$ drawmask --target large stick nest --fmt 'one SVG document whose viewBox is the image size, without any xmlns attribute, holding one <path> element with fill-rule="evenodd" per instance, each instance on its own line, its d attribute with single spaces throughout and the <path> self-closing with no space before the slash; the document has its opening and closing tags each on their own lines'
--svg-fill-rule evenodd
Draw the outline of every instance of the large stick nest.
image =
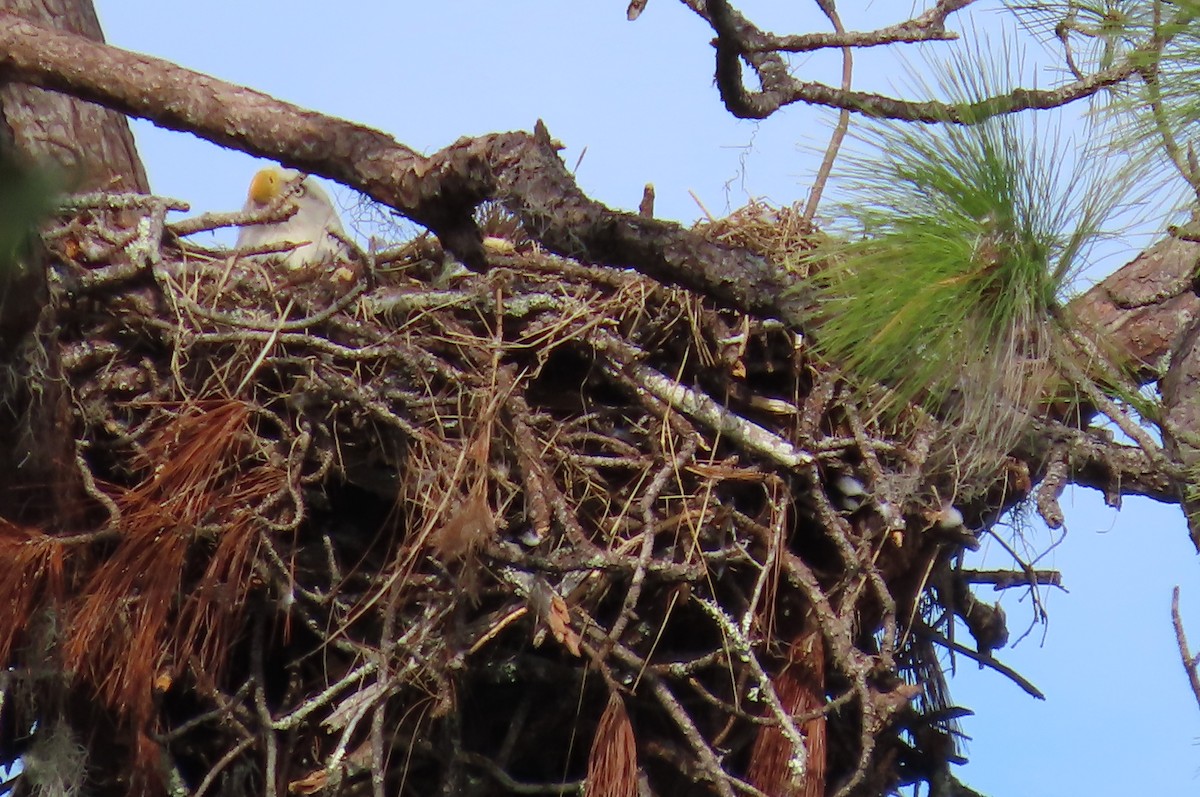
<svg viewBox="0 0 1200 797">
<path fill-rule="evenodd" d="M 1002 614 L 971 597 L 959 554 L 1002 500 L 995 491 L 1029 489 L 1017 465 L 968 495 L 928 457 L 939 427 L 917 413 L 881 424 L 793 329 L 741 315 L 628 271 L 550 256 L 501 219 L 492 226 L 487 273 L 462 271 L 425 237 L 363 259 L 361 273 L 284 274 L 246 258 L 182 243 L 163 222 L 168 203 L 148 199 L 117 212 L 79 202 L 45 237 L 52 285 L 33 377 L 66 384 L 82 510 L 73 534 L 7 521 L 1 525 L 0 650 L 8 665 L 3 748 L 8 761 L 23 756 L 29 787 L 94 793 L 411 794 L 579 793 L 598 794 L 882 794 L 914 780 L 944 781 L 958 745 L 937 647 L 953 647 L 953 616 L 965 618 L 984 661 L 1005 636 Z M 755 206 L 700 233 L 776 257 L 806 248 L 813 233 L 793 211 Z"/>
</svg>

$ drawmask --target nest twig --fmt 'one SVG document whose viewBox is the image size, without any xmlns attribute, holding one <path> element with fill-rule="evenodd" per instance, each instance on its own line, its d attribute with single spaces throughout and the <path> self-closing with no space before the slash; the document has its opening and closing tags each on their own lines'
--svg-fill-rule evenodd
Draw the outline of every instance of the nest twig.
<svg viewBox="0 0 1200 797">
<path fill-rule="evenodd" d="M 886 429 L 852 405 L 858 398 L 787 329 L 722 310 L 628 272 L 546 256 L 529 240 L 489 248 L 490 270 L 445 277 L 443 259 L 428 243 L 391 250 L 387 268 L 352 283 L 322 273 L 297 282 L 252 259 L 171 242 L 125 263 L 125 253 L 146 234 L 127 236 L 79 203 L 50 236 L 60 333 L 55 345 L 70 387 L 94 537 L 0 524 L 0 549 L 12 551 L 0 593 L 18 595 L 0 624 L 0 648 L 16 666 L 8 682 L 30 681 L 28 649 L 37 641 L 60 648 L 75 688 L 101 697 L 94 707 L 115 729 L 88 762 L 99 793 L 164 783 L 196 797 L 235 782 L 258 793 L 571 793 L 588 781 L 631 795 L 639 777 L 656 793 L 881 793 L 915 772 L 938 773 L 955 754 L 943 685 L 912 684 L 918 672 L 941 672 L 929 640 L 962 649 L 929 609 L 970 533 L 941 534 L 930 510 L 952 476 L 928 469 L 928 418 Z M 793 212 L 755 207 L 708 230 L 718 240 L 783 257 L 806 249 L 814 231 Z M 139 204 L 157 238 L 162 239 L 164 201 Z M 935 733 L 912 734 L 917 695 Z M 42 610 L 56 618 L 55 642 L 37 631 Z M 206 218 L 180 231 L 233 220 Z"/>
</svg>

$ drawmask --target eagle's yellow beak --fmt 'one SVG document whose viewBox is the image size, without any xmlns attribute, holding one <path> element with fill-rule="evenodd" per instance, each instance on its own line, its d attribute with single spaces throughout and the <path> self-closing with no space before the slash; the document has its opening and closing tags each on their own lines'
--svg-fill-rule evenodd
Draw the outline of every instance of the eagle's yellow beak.
<svg viewBox="0 0 1200 797">
<path fill-rule="evenodd" d="M 249 198 L 258 205 L 266 205 L 275 200 L 280 194 L 284 181 L 282 172 L 278 168 L 268 167 L 257 172 L 250 183 Z"/>
</svg>

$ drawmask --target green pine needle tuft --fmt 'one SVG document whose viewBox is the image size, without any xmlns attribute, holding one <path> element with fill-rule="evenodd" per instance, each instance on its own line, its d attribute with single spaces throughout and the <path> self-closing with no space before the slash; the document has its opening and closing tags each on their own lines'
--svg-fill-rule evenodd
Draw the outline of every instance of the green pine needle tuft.
<svg viewBox="0 0 1200 797">
<path fill-rule="evenodd" d="M 969 125 L 920 126 L 874 121 L 857 134 L 865 146 L 844 161 L 839 217 L 849 220 L 849 231 L 814 254 L 805 287 L 815 298 L 814 344 L 863 385 L 888 385 L 892 399 L 879 406 L 885 411 L 913 401 L 945 416 L 948 412 L 983 438 L 981 445 L 1001 448 L 1033 410 L 1055 373 L 1049 352 L 1059 339 L 1054 319 L 1059 302 L 1121 194 L 1119 186 L 1098 184 L 1109 175 L 1081 169 L 1097 165 L 1083 152 L 1057 134 L 1043 137 L 1035 123 L 1007 114 Z M 1003 80 L 980 60 L 951 62 L 940 88 L 963 108 L 995 92 Z"/>
<path fill-rule="evenodd" d="M 1130 158 L 1130 168 L 1140 170 L 1143 189 L 1158 196 L 1161 205 L 1178 205 L 1179 182 L 1165 190 L 1163 163 L 1170 164 L 1172 171 L 1195 196 L 1200 196 L 1200 176 L 1195 159 L 1200 143 L 1196 138 L 1196 123 L 1200 121 L 1200 0 L 1062 0 L 1038 3 L 1008 3 L 1030 30 L 1056 51 L 1068 45 L 1074 67 L 1082 74 L 1093 74 L 1106 69 L 1132 67 L 1132 76 L 1093 98 L 1093 112 L 1111 128 L 1111 151 Z"/>
</svg>

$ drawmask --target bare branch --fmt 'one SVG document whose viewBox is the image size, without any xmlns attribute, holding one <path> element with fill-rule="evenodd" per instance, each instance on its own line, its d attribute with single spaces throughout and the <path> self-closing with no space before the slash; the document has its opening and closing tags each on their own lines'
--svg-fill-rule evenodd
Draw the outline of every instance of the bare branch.
<svg viewBox="0 0 1200 797">
<path fill-rule="evenodd" d="M 808 52 L 819 49 L 852 47 L 861 48 L 884 45 L 933 41 L 950 41 L 958 39 L 958 33 L 945 30 L 945 22 L 948 16 L 972 4 L 976 0 L 943 0 L 919 16 L 897 24 L 871 31 L 846 31 L 842 28 L 836 28 L 834 33 L 815 33 L 780 36 L 764 33 L 760 45 L 763 52 Z M 685 0 L 685 4 L 695 8 L 696 4 L 690 0 Z"/>
<path fill-rule="evenodd" d="M 1174 628 L 1183 666 L 1188 676 L 1190 685 L 1198 703 L 1200 706 L 1200 673 L 1198 669 L 1199 661 L 1191 654 L 1183 627 L 1179 606 L 1180 589 L 1177 585 L 1173 590 L 1171 613 Z"/>
<path fill-rule="evenodd" d="M 716 34 L 716 82 L 729 112 L 740 118 L 764 119 L 784 106 L 799 102 L 903 121 L 934 123 L 977 122 L 989 117 L 1029 110 L 1059 107 L 1126 80 L 1138 72 L 1133 55 L 1109 68 L 1053 89 L 1016 89 L 965 106 L 935 101 L 909 101 L 876 93 L 840 90 L 822 83 L 796 80 L 779 52 L 786 51 L 772 45 L 780 41 L 768 36 L 724 0 L 684 0 L 685 4 L 711 24 Z M 862 34 L 863 45 L 850 40 L 856 33 L 825 40 L 821 46 L 869 46 L 909 40 L 918 41 L 949 38 L 937 30 L 948 14 L 969 5 L 971 0 L 951 0 L 928 12 L 927 34 L 920 34 L 921 26 L 910 28 L 908 34 Z M 748 91 L 742 77 L 742 62 L 752 66 L 762 90 Z"/>
<path fill-rule="evenodd" d="M 914 628 L 921 634 L 935 642 L 955 652 L 977 661 L 980 665 L 985 666 L 1005 676 L 1031 696 L 1040 700 L 1045 700 L 1045 695 L 1034 684 L 1007 665 L 1001 662 L 989 653 L 981 653 L 951 639 L 937 631 L 925 625 L 919 625 Z"/>
<path fill-rule="evenodd" d="M 838 120 L 815 178 L 804 211 L 804 218 L 811 222 L 815 216 L 825 186 L 828 180 L 841 145 L 849 128 L 850 112 L 844 109 L 838 114 Z M 851 91 L 853 74 L 853 48 L 845 45 L 842 49 L 842 75 L 841 90 Z M 830 21 L 836 32 L 844 34 L 845 28 L 832 0 L 818 0 L 818 5 Z"/>
<path fill-rule="evenodd" d="M 1022 572 L 1003 570 L 963 570 L 961 574 L 965 581 L 972 584 L 992 584 L 996 590 L 1029 585 L 1061 587 L 1062 577 L 1061 572 L 1054 570 L 1032 570 L 1028 572 Z"/>
<path fill-rule="evenodd" d="M 591 339 L 598 350 L 614 353 L 625 368 L 629 370 L 632 380 L 642 389 L 698 422 L 736 440 L 752 450 L 777 462 L 793 467 L 812 464 L 814 459 L 812 455 L 754 422 L 738 416 L 721 406 L 709 396 L 681 385 L 640 362 L 645 358 L 643 353 L 605 332 L 597 332 Z M 612 373 L 619 373 L 618 365 L 612 365 Z"/>
</svg>

